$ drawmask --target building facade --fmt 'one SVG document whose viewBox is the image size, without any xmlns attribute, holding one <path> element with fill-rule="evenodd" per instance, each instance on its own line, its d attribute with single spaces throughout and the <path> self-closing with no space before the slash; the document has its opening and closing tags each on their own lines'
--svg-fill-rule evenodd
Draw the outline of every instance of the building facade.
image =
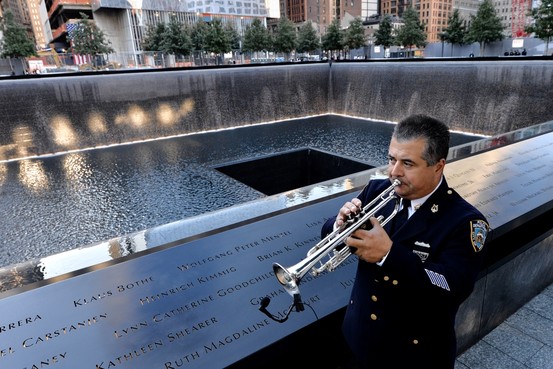
<svg viewBox="0 0 553 369">
<path fill-rule="evenodd" d="M 35 38 L 29 11 L 29 5 L 27 0 L 0 0 L 0 17 L 5 11 L 9 10 L 13 14 L 15 22 L 23 26 L 26 30 L 27 34 L 30 38 L 34 40 Z M 36 1 L 34 0 L 28 0 L 31 1 Z"/>
<path fill-rule="evenodd" d="M 509 37 L 524 37 L 528 35 L 525 31 L 525 26 L 531 22 L 531 17 L 527 16 L 532 7 L 532 0 L 494 0 L 493 3 L 495 9 L 498 16 L 501 20 L 501 23 L 504 28 L 504 36 Z"/>
<path fill-rule="evenodd" d="M 395 26 L 401 25 L 401 18 L 406 8 L 413 7 L 418 11 L 420 21 L 426 26 L 427 42 L 440 42 L 439 35 L 448 27 L 448 20 L 454 9 L 459 9 L 461 17 L 469 23 L 471 15 L 475 15 L 483 0 L 175 0 L 171 1 L 165 0 L 0 0 L 0 11 L 10 9 L 18 22 L 25 26 L 29 33 L 34 37 L 38 50 L 51 46 L 57 50 L 70 50 L 69 28 L 80 20 L 82 14 L 93 20 L 105 34 L 123 65 L 139 65 L 144 62 L 141 45 L 149 26 L 154 26 L 161 22 L 168 22 L 173 15 L 183 23 L 192 24 L 200 19 L 207 20 L 218 18 L 233 24 L 238 33 L 242 34 L 253 19 L 258 18 L 271 29 L 275 27 L 280 17 L 286 17 L 296 23 L 298 28 L 309 20 L 322 37 L 333 20 L 338 19 L 342 28 L 347 28 L 352 20 L 357 17 L 371 24 L 369 34 L 378 26 L 377 20 L 388 14 L 393 16 Z M 503 24 L 505 37 L 525 37 L 524 26 L 529 23 L 528 12 L 532 6 L 532 0 L 493 0 L 494 7 Z"/>
<path fill-rule="evenodd" d="M 220 19 L 225 23 L 231 23 L 239 34 L 243 34 L 244 30 L 255 18 L 260 18 L 266 25 L 266 19 L 272 17 L 279 18 L 280 12 L 278 1 L 268 0 L 254 0 L 236 1 L 232 0 L 202 1 L 126 0 L 93 0 L 92 5 L 94 20 L 98 26 L 106 34 L 117 54 L 120 58 L 119 63 L 132 66 L 140 65 L 145 63 L 141 45 L 146 35 L 149 26 L 154 26 L 160 23 L 167 23 L 172 16 L 176 17 L 182 24 L 193 24 L 200 20 L 209 21 L 214 18 Z"/>
<path fill-rule="evenodd" d="M 85 14 L 89 19 L 93 19 L 91 4 L 90 0 L 45 0 L 46 11 L 47 11 L 49 23 L 52 34 L 49 44 L 53 44 L 56 49 L 68 49 L 69 47 L 67 36 L 68 34 L 67 25 L 76 22 L 81 18 L 81 14 Z"/>
</svg>

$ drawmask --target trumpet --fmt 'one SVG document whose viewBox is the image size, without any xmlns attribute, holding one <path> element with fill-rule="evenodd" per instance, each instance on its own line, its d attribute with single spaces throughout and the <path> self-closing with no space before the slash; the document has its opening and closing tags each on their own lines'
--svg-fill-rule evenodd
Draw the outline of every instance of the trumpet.
<svg viewBox="0 0 553 369">
<path fill-rule="evenodd" d="M 345 239 L 355 232 L 357 229 L 364 228 L 371 217 L 376 217 L 380 224 L 383 226 L 389 222 L 398 212 L 400 203 L 399 198 L 394 189 L 401 183 L 399 179 L 395 179 L 390 186 L 352 217 L 351 214 L 344 224 L 332 232 L 308 251 L 307 257 L 291 267 L 286 268 L 277 263 L 273 263 L 273 271 L 278 281 L 287 291 L 291 296 L 296 297 L 299 293 L 299 285 L 301 280 L 307 272 L 311 271 L 311 274 L 316 277 L 325 271 L 332 272 L 345 260 L 352 254 L 351 248 L 344 245 Z M 395 201 L 395 205 L 391 214 L 386 217 L 376 214 L 391 201 Z M 323 259 L 328 256 L 329 260 L 324 263 Z"/>
</svg>

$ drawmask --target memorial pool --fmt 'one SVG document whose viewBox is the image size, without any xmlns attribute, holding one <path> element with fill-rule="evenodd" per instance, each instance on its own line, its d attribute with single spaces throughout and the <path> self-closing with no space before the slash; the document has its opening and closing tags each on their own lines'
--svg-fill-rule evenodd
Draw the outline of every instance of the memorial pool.
<svg viewBox="0 0 553 369">
<path fill-rule="evenodd" d="M 393 124 L 339 116 L 329 115 L 245 127 L 68 153 L 52 156 L 0 163 L 0 210 L 4 219 L 0 224 L 0 267 L 50 255 L 201 214 L 261 198 L 265 195 L 218 172 L 214 167 L 228 162 L 264 156 L 305 147 L 310 147 L 363 161 L 373 166 L 386 164 L 387 147 Z M 481 136 L 453 134 L 452 146 L 479 139 Z"/>
</svg>

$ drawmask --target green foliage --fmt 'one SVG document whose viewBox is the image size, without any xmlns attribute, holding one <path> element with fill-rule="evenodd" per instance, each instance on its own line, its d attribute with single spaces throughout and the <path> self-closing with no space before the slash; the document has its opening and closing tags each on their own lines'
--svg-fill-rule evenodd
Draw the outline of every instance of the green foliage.
<svg viewBox="0 0 553 369">
<path fill-rule="evenodd" d="M 230 41 L 231 46 L 232 47 L 230 48 L 235 50 L 240 49 L 240 36 L 235 28 L 231 24 L 227 23 L 224 27 L 225 31 L 227 34 Z"/>
<path fill-rule="evenodd" d="M 547 55 L 549 54 L 549 44 L 553 36 L 553 0 L 541 0 L 540 6 L 531 10 L 530 15 L 533 18 L 534 22 L 533 24 L 526 27 L 525 31 L 529 33 L 534 33 L 534 37 L 542 39 L 546 44 L 544 54 Z"/>
<path fill-rule="evenodd" d="M 501 24 L 501 20 L 497 15 L 491 0 L 485 0 L 478 8 L 476 16 L 472 15 L 470 25 L 464 42 L 471 43 L 476 42 L 480 44 L 480 55 L 483 55 L 486 44 L 502 40 L 504 39 L 503 31 L 503 27 Z"/>
<path fill-rule="evenodd" d="M 191 37 L 194 50 L 201 51 L 205 51 L 205 39 L 208 32 L 208 28 L 209 28 L 208 24 L 204 21 L 200 19 L 200 20 L 193 25 L 191 32 Z"/>
<path fill-rule="evenodd" d="M 392 19 L 390 15 L 386 13 L 379 23 L 379 26 L 375 33 L 375 45 L 380 45 L 387 48 L 395 44 L 395 39 L 392 24 Z"/>
<path fill-rule="evenodd" d="M 143 41 L 142 47 L 144 51 L 162 51 L 164 47 L 164 36 L 166 32 L 166 27 L 165 23 L 159 23 L 156 25 L 149 25 L 147 29 L 146 35 Z"/>
<path fill-rule="evenodd" d="M 464 21 L 460 18 L 460 14 L 458 9 L 454 9 L 453 13 L 449 16 L 448 21 L 448 26 L 443 30 L 446 35 L 444 41 L 445 41 L 453 45 L 454 44 L 463 45 L 465 40 L 467 29 Z"/>
<path fill-rule="evenodd" d="M 176 17 L 172 16 L 164 32 L 161 34 L 162 38 L 162 48 L 158 50 L 171 54 L 187 56 L 191 53 L 193 46 L 189 29 L 184 24 L 180 23 Z"/>
<path fill-rule="evenodd" d="M 244 51 L 249 51 L 254 52 L 266 50 L 270 50 L 272 47 L 272 42 L 271 37 L 266 27 L 262 23 L 260 19 L 255 18 L 250 25 L 246 27 L 243 44 L 242 47 Z"/>
<path fill-rule="evenodd" d="M 297 38 L 296 33 L 293 22 L 283 16 L 279 21 L 278 26 L 278 31 L 274 37 L 274 41 L 273 45 L 274 51 L 278 52 L 289 53 L 296 49 L 297 42 Z"/>
<path fill-rule="evenodd" d="M 301 53 L 310 52 L 317 50 L 321 47 L 320 43 L 319 38 L 316 31 L 313 26 L 311 21 L 308 21 L 302 25 L 299 30 L 298 37 L 298 44 L 296 50 Z"/>
<path fill-rule="evenodd" d="M 218 55 L 220 55 L 231 51 L 232 44 L 232 40 L 231 36 L 225 29 L 220 19 L 213 19 L 209 24 L 205 37 L 204 41 L 205 41 L 204 49 L 209 52 L 212 52 Z"/>
<path fill-rule="evenodd" d="M 454 9 L 453 13 L 448 17 L 448 25 L 438 36 L 441 42 L 447 42 L 452 45 L 451 50 L 451 55 L 453 52 L 453 45 L 457 44 L 461 47 L 464 43 L 466 38 L 467 31 L 465 21 L 461 20 L 460 14 L 458 9 Z M 443 43 L 442 45 L 442 57 L 443 55 Z"/>
<path fill-rule="evenodd" d="M 75 54 L 96 56 L 115 52 L 110 46 L 111 42 L 105 38 L 103 31 L 98 28 L 96 24 L 89 20 L 87 15 L 84 13 L 80 13 L 81 17 L 75 29 L 70 36 L 72 41 L 72 46 Z"/>
<path fill-rule="evenodd" d="M 356 17 L 350 24 L 348 28 L 345 33 L 344 40 L 344 46 L 351 50 L 357 49 L 365 46 L 367 40 L 365 35 L 363 26 L 362 21 L 360 17 Z"/>
<path fill-rule="evenodd" d="M 9 10 L 4 13 L 4 18 L 0 25 L 3 32 L 3 38 L 0 47 L 2 57 L 17 58 L 22 58 L 37 55 L 33 41 L 27 35 L 25 28 L 15 22 L 13 14 Z"/>
<path fill-rule="evenodd" d="M 338 19 L 334 19 L 331 23 L 327 29 L 327 33 L 323 36 L 322 45 L 324 50 L 335 51 L 339 51 L 343 49 L 344 45 L 344 34 L 340 27 L 340 22 Z"/>
<path fill-rule="evenodd" d="M 403 18 L 404 24 L 399 30 L 396 37 L 396 41 L 401 45 L 411 48 L 413 46 L 419 47 L 423 47 L 427 45 L 426 38 L 426 34 L 424 29 L 424 25 L 420 22 L 418 12 L 413 8 L 407 8 L 403 14 Z"/>
</svg>

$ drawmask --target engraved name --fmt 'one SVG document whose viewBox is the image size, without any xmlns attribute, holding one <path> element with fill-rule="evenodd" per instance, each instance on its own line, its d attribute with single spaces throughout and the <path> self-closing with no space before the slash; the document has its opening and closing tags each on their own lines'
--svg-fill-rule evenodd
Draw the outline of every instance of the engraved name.
<svg viewBox="0 0 553 369">
<path fill-rule="evenodd" d="M 290 246 L 284 246 L 282 249 L 273 251 L 270 252 L 262 255 L 259 255 L 256 257 L 258 261 L 263 261 L 271 259 L 277 256 L 281 256 L 286 252 L 294 251 L 293 250 Z"/>
<path fill-rule="evenodd" d="M 196 279 L 199 284 L 203 284 L 208 282 L 211 281 L 219 279 L 219 278 L 228 276 L 231 274 L 236 272 L 238 270 L 234 267 L 232 267 L 225 269 L 205 276 L 201 276 L 196 278 Z"/>
<path fill-rule="evenodd" d="M 203 346 L 204 354 L 208 354 L 213 351 L 217 350 L 229 345 L 245 336 L 253 333 L 269 325 L 270 323 L 266 318 L 261 321 L 253 324 L 247 327 L 219 339 L 213 341 L 208 344 Z"/>
<path fill-rule="evenodd" d="M 29 337 L 23 340 L 21 345 L 23 348 L 27 348 L 42 344 L 53 340 L 57 338 L 94 325 L 98 323 L 103 320 L 107 319 L 108 315 L 109 314 L 106 313 L 88 318 L 82 321 L 77 322 L 60 328 L 37 337 Z"/>
<path fill-rule="evenodd" d="M 205 319 L 205 320 L 184 328 L 178 331 L 168 333 L 166 337 L 167 337 L 169 344 L 175 341 L 183 338 L 203 329 L 216 324 L 220 322 L 214 317 L 209 318 L 211 319 Z"/>
<path fill-rule="evenodd" d="M 77 299 L 73 301 L 73 307 L 79 307 L 105 299 L 114 295 L 114 291 L 108 290 L 95 295 Z M 140 280 L 116 286 L 116 292 L 121 293 L 134 288 L 146 285 L 153 281 L 153 277 L 151 275 L 150 277 Z"/>
<path fill-rule="evenodd" d="M 170 296 L 175 293 L 179 293 L 180 292 L 173 289 L 169 291 L 174 291 L 174 293 L 166 292 L 154 295 L 144 297 L 139 300 L 140 304 L 143 305 L 153 303 L 162 300 L 162 299 Z M 187 310 L 191 310 L 210 302 L 215 300 L 214 296 L 209 295 L 208 296 L 195 300 L 183 305 Z M 180 290 L 181 293 L 186 290 Z"/>
<path fill-rule="evenodd" d="M 180 307 L 165 312 L 156 314 L 151 317 L 150 321 L 145 320 L 132 325 L 131 326 L 114 331 L 114 336 L 117 338 L 121 338 L 137 332 L 154 324 L 160 323 L 181 315 L 189 310 L 185 307 Z M 191 326 L 169 334 L 167 336 L 171 342 L 182 337 L 183 336 L 188 335 L 219 322 L 215 317 L 211 317 L 191 325 Z"/>
<path fill-rule="evenodd" d="M 213 255 L 188 263 L 177 266 L 177 269 L 183 272 L 193 268 L 199 267 L 204 265 L 210 262 L 217 261 L 218 261 L 229 256 L 233 256 L 233 252 L 229 250 L 225 251 L 227 252 L 218 253 L 220 254 Z"/>
<path fill-rule="evenodd" d="M 95 369 L 101 369 L 114 368 L 125 363 L 132 361 L 161 348 L 165 345 L 162 340 L 157 340 L 155 341 L 144 345 L 140 347 L 133 350 L 129 351 L 106 362 L 101 362 L 95 365 Z"/>
<path fill-rule="evenodd" d="M 43 368 L 50 367 L 58 363 L 59 363 L 67 357 L 67 352 L 65 352 L 40 361 L 40 363 L 36 363 L 28 366 L 23 367 L 23 369 L 39 369 Z"/>
<path fill-rule="evenodd" d="M 139 299 L 141 305 L 154 302 L 174 295 L 179 294 L 194 288 L 194 284 L 191 282 L 187 283 L 173 287 L 167 290 L 154 295 L 147 296 Z"/>
<path fill-rule="evenodd" d="M 232 294 L 235 292 L 251 287 L 259 283 L 268 279 L 274 279 L 274 273 L 270 272 L 271 273 L 266 273 L 253 277 L 249 279 L 233 285 L 219 290 L 217 292 L 217 296 L 222 297 Z"/>
<path fill-rule="evenodd" d="M 10 330 L 13 330 L 20 327 L 31 324 L 36 321 L 42 319 L 40 315 L 39 316 L 38 314 L 33 317 L 28 317 L 24 319 L 13 322 L 9 322 L 8 324 L 2 325 L 0 327 L 0 334 L 4 332 L 6 332 Z"/>
<path fill-rule="evenodd" d="M 240 252 L 250 250 L 254 248 L 258 247 L 264 244 L 279 240 L 292 235 L 292 232 L 288 231 L 284 231 L 272 235 L 266 236 L 250 243 L 234 247 L 235 252 Z"/>
</svg>

